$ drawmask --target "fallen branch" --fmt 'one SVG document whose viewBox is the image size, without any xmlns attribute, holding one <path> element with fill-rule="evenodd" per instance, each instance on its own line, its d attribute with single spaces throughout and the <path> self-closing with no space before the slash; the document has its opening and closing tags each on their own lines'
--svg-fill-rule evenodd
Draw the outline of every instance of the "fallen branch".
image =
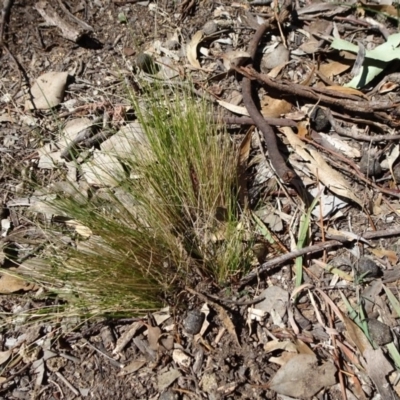
<svg viewBox="0 0 400 400">
<path fill-rule="evenodd" d="M 251 80 L 243 73 L 242 88 L 243 102 L 248 112 L 255 124 L 263 134 L 265 142 L 268 152 L 269 158 L 274 169 L 279 178 L 285 183 L 292 183 L 296 177 L 296 175 L 294 171 L 288 167 L 285 160 L 278 149 L 277 139 L 276 135 L 271 126 L 266 121 L 256 106 L 252 97 L 252 93 Z M 268 23 L 260 25 L 250 43 L 248 50 L 251 59 L 254 60 L 258 44 L 264 34 L 270 26 Z M 253 70 L 251 65 L 251 72 Z"/>
<path fill-rule="evenodd" d="M 331 110 L 325 110 L 325 113 L 332 127 L 338 135 L 352 138 L 356 140 L 362 141 L 366 141 L 372 143 L 374 142 L 400 140 L 400 135 L 394 135 L 390 134 L 382 135 L 376 135 L 370 136 L 372 135 L 357 134 L 350 131 L 352 130 L 341 127 L 333 116 Z"/>
<path fill-rule="evenodd" d="M 58 27 L 61 31 L 63 37 L 76 43 L 86 32 L 80 27 L 78 29 L 60 17 L 52 6 L 46 1 L 40 1 L 35 4 L 36 9 L 48 25 Z"/>
<path fill-rule="evenodd" d="M 240 290 L 246 285 L 258 276 L 290 260 L 306 254 L 310 254 L 341 246 L 352 241 L 347 239 L 342 241 L 336 240 L 330 240 L 325 242 L 321 242 L 301 249 L 295 250 L 277 257 L 264 263 L 242 278 L 238 290 Z M 400 236 L 400 229 L 389 229 L 385 230 L 365 232 L 361 235 L 358 235 L 359 239 L 371 240 L 383 237 L 396 236 Z"/>
<path fill-rule="evenodd" d="M 241 279 L 239 288 L 237 289 L 239 290 L 247 284 L 258 276 L 288 261 L 303 255 L 308 254 L 319 252 L 323 250 L 330 249 L 336 247 L 342 246 L 344 244 L 342 242 L 335 240 L 330 240 L 332 241 L 321 242 L 317 244 L 300 249 L 296 250 L 290 252 L 277 257 L 264 263 Z"/>
<path fill-rule="evenodd" d="M 339 98 L 331 97 L 332 95 L 338 96 L 338 92 L 327 90 L 315 89 L 291 82 L 276 81 L 265 74 L 258 73 L 255 69 L 250 66 L 237 68 L 239 71 L 248 78 L 251 77 L 271 89 L 277 90 L 281 93 L 293 96 L 301 97 L 306 99 L 311 100 L 326 106 L 338 108 L 343 111 L 350 112 L 358 114 L 371 116 L 372 114 L 381 121 L 385 118 L 381 115 L 376 112 L 395 108 L 398 104 L 391 102 L 355 101 L 348 99 Z"/>
</svg>

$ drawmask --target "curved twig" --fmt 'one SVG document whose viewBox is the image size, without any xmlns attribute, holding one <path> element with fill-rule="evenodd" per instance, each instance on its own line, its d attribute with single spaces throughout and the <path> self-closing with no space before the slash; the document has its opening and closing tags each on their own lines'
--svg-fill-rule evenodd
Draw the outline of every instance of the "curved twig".
<svg viewBox="0 0 400 400">
<path fill-rule="evenodd" d="M 293 170 L 288 167 L 285 160 L 279 151 L 276 136 L 271 126 L 267 123 L 262 115 L 257 108 L 252 97 L 252 92 L 251 81 L 248 77 L 244 76 L 242 82 L 242 92 L 244 104 L 251 118 L 263 134 L 271 163 L 276 173 L 284 183 L 291 183 L 296 176 Z M 249 46 L 248 51 L 251 59 L 254 60 L 258 44 L 264 34 L 270 25 L 265 23 L 260 25 L 252 39 Z"/>
</svg>

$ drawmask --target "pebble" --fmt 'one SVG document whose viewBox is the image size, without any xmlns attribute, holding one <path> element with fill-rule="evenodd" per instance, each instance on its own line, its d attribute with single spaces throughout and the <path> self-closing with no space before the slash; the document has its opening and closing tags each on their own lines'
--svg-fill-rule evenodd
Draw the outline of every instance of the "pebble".
<svg viewBox="0 0 400 400">
<path fill-rule="evenodd" d="M 156 72 L 157 69 L 152 57 L 149 54 L 145 53 L 139 53 L 137 57 L 136 58 L 136 66 L 142 70 L 146 73 L 152 74 Z"/>
<path fill-rule="evenodd" d="M 129 47 L 124 47 L 123 50 L 123 54 L 126 56 L 133 56 L 136 52 L 133 48 Z"/>
<path fill-rule="evenodd" d="M 365 274 L 365 278 L 367 279 L 374 278 L 381 276 L 382 272 L 381 270 L 374 261 L 366 257 L 362 257 L 359 259 L 358 266 L 358 274 L 361 276 Z"/>
<path fill-rule="evenodd" d="M 194 310 L 189 312 L 187 316 L 183 322 L 183 326 L 185 330 L 188 334 L 194 335 L 200 332 L 205 316 L 205 314 L 197 310 Z"/>
<path fill-rule="evenodd" d="M 218 30 L 218 25 L 213 21 L 209 21 L 203 26 L 202 31 L 203 31 L 205 35 L 211 35 L 217 32 Z"/>
<path fill-rule="evenodd" d="M 328 132 L 330 129 L 331 125 L 326 115 L 324 110 L 320 107 L 318 107 L 312 112 L 311 119 L 312 127 L 318 132 Z"/>
<path fill-rule="evenodd" d="M 375 319 L 368 319 L 367 322 L 369 333 L 371 337 L 371 338 L 377 345 L 381 346 L 390 343 L 393 339 L 391 331 L 389 326 Z"/>
<path fill-rule="evenodd" d="M 179 395 L 171 390 L 167 390 L 160 394 L 159 400 L 177 400 L 179 399 Z"/>
<path fill-rule="evenodd" d="M 262 73 L 268 73 L 270 69 L 272 69 L 288 61 L 289 59 L 289 51 L 283 44 L 279 44 L 271 53 L 264 54 L 261 60 L 260 67 Z"/>
<path fill-rule="evenodd" d="M 378 159 L 372 155 L 367 152 L 365 152 L 362 157 L 359 164 L 360 170 L 361 172 L 370 177 L 374 177 L 378 176 L 382 174 L 382 169 Z"/>
</svg>

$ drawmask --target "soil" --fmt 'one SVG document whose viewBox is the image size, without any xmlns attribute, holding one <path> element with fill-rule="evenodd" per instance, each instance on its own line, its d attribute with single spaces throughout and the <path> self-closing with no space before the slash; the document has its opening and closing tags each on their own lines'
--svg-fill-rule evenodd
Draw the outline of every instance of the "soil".
<svg viewBox="0 0 400 400">
<path fill-rule="evenodd" d="M 267 350 L 268 343 L 293 343 L 293 353 L 304 354 L 305 342 L 317 357 L 319 367 L 329 363 L 345 371 L 343 375 L 333 374 L 334 380 L 310 395 L 318 399 L 342 399 L 347 386 L 347 398 L 370 398 L 383 390 L 382 381 L 389 379 L 389 371 L 379 381 L 367 365 L 365 380 L 361 381 L 357 364 L 354 337 L 345 334 L 350 324 L 332 313 L 323 299 L 323 290 L 345 312 L 343 300 L 332 279 L 333 275 L 312 264 L 310 255 L 305 261 L 305 285 L 322 288 L 317 303 L 322 312 L 315 311 L 308 296 L 302 296 L 294 308 L 287 300 L 295 286 L 290 263 L 273 270 L 241 291 L 222 290 L 205 281 L 197 289 L 203 296 L 186 292 L 175 306 L 145 318 L 95 318 L 86 320 L 82 317 L 31 319 L 26 316 L 26 312 L 57 304 L 58 300 L 50 299 L 38 288 L 26 287 L 13 294 L 4 294 L 0 301 L 0 312 L 3 322 L 0 338 L 0 399 L 223 399 L 288 399 L 270 388 L 270 382 L 285 361 L 277 357 L 291 352 L 276 344 L 276 349 Z M 233 2 L 226 0 L 137 2 L 108 0 L 49 2 L 62 15 L 62 3 L 77 18 L 94 28 L 75 42 L 65 38 L 58 27 L 46 25 L 37 10 L 38 1 L 14 0 L 4 28 L 0 90 L 0 196 L 2 203 L 2 228 L 3 268 L 13 267 L 14 260 L 27 260 L 43 247 L 44 238 L 36 228 L 35 217 L 28 213 L 22 199 L 29 198 L 28 180 L 34 176 L 43 187 L 60 179 L 60 170 L 38 168 L 38 149 L 54 140 L 57 134 L 54 112 L 61 123 L 78 116 L 95 117 L 100 112 L 108 112 L 116 124 L 122 124 L 129 114 L 118 115 L 118 106 L 126 106 L 126 85 L 135 89 L 135 74 L 140 72 L 136 57 L 146 50 L 161 66 L 172 59 L 162 58 L 170 49 L 178 57 L 171 62 L 182 82 L 190 75 L 198 84 L 196 88 L 203 95 L 233 103 L 241 91 L 241 78 L 238 70 L 225 71 L 223 55 L 235 50 L 245 50 L 257 27 L 257 15 L 266 18 L 273 15 L 269 5 L 250 6 L 246 1 Z M 343 232 L 394 231 L 390 238 L 377 235 L 368 242 L 380 252 L 371 253 L 379 267 L 377 276 L 361 285 L 343 286 L 342 291 L 353 302 L 356 290 L 382 296 L 381 311 L 367 315 L 372 319 L 384 313 L 396 338 L 397 320 L 381 290 L 373 291 L 377 281 L 387 283 L 397 296 L 399 242 L 398 189 L 389 172 L 376 184 L 387 191 L 382 192 L 354 176 L 340 157 L 327 153 L 333 164 L 351 184 L 352 191 L 366 202 L 364 210 L 355 204 L 344 206 L 342 214 L 329 222 L 338 232 L 322 239 L 340 239 L 355 252 L 353 244 L 342 237 Z M 262 174 L 269 173 L 259 149 L 258 139 L 253 139 L 250 190 L 252 205 L 273 198 L 281 216 L 275 221 L 284 225 L 275 232 L 281 247 L 291 249 L 290 224 L 297 224 L 299 200 L 291 187 L 287 194 Z M 69 78 L 62 104 L 52 111 L 27 111 L 24 106 L 26 93 L 39 76 L 50 71 L 69 72 Z M 383 111 L 380 116 L 348 115 L 356 134 L 396 134 L 398 122 Z M 298 53 L 296 69 L 288 68 L 284 75 L 307 87 L 311 69 L 305 64 L 321 57 L 316 62 L 324 61 L 329 52 L 325 43 L 322 53 Z M 315 258 L 330 262 L 350 274 L 365 249 L 361 242 L 355 257 L 345 249 L 319 252 Z M 200 29 L 209 30 L 212 46 L 197 53 L 201 59 L 202 69 L 195 68 L 185 56 L 185 46 Z M 275 302 L 265 316 L 250 318 L 252 306 L 235 304 L 255 298 L 267 287 L 276 287 L 284 291 L 267 294 Z M 356 161 L 372 146 L 378 153 L 377 158 L 396 150 L 390 141 L 383 140 L 377 144 L 346 139 L 360 154 Z M 305 28 L 316 18 L 313 13 L 308 20 L 297 20 L 284 28 L 290 38 L 289 49 L 294 52 L 302 42 L 296 29 Z M 211 311 L 207 316 L 208 328 L 199 335 L 189 333 L 197 319 L 191 312 L 200 310 L 206 300 Z M 368 33 L 379 41 L 384 41 L 369 25 L 358 30 L 349 22 L 336 19 L 342 35 L 350 25 L 353 34 L 364 40 Z M 291 105 L 284 115 L 300 111 L 302 100 L 295 95 L 281 94 L 277 98 L 289 100 Z M 242 140 L 250 126 L 237 123 L 228 128 L 237 141 Z M 315 374 L 308 377 L 308 386 L 322 378 L 316 363 L 311 369 Z M 383 18 L 380 25 L 389 32 L 397 32 L 393 21 Z M 395 91 L 378 99 L 398 104 L 399 94 Z M 320 227 L 316 222 L 309 235 L 321 238 Z M 268 260 L 278 255 L 276 246 L 268 246 Z M 320 20 L 332 21 L 332 16 L 321 8 Z M 355 11 L 350 9 L 338 15 L 356 19 Z M 128 332 L 133 332 L 126 344 L 115 351 Z M 385 351 L 383 356 L 393 371 L 393 362 Z M 346 344 L 339 351 L 335 341 L 339 338 Z M 288 147 L 288 140 L 281 136 L 280 147 Z M 220 115 L 233 117 L 230 112 L 220 109 Z M 330 336 L 328 327 L 335 326 L 335 334 Z M 267 91 L 258 86 L 259 98 Z M 295 200 L 279 202 L 284 195 Z M 299 9 L 314 3 L 300 2 Z M 306 186 L 311 184 L 309 177 L 303 176 Z M 395 397 L 395 385 L 391 385 L 390 393 Z M 278 311 L 280 301 L 284 304 L 284 311 Z M 319 136 L 319 143 L 331 149 Z M 218 20 L 216 30 L 210 21 Z M 363 97 L 354 91 L 346 94 Z M 370 123 L 356 122 L 371 118 Z"/>
</svg>

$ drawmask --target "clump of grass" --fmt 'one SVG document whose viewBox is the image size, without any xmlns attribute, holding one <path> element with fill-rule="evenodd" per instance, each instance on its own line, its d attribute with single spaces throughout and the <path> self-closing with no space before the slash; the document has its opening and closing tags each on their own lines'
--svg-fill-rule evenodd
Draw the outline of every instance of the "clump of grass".
<svg viewBox="0 0 400 400">
<path fill-rule="evenodd" d="M 52 204 L 60 213 L 73 219 L 90 230 L 89 238 L 76 237 L 75 246 L 55 247 L 52 276 L 66 283 L 88 307 L 115 312 L 134 309 L 140 312 L 160 305 L 163 294 L 182 288 L 186 284 L 194 284 L 200 279 L 208 278 L 218 283 L 226 283 L 236 274 L 247 267 L 250 257 L 248 236 L 237 204 L 236 173 L 237 154 L 228 134 L 215 125 L 209 104 L 191 96 L 189 91 L 178 92 L 167 88 L 147 87 L 139 98 L 132 95 L 132 102 L 144 133 L 145 144 L 133 149 L 131 154 L 118 160 L 124 165 L 124 173 L 118 176 L 118 187 L 95 190 L 89 198 L 79 194 L 71 196 L 59 196 Z"/>
</svg>

